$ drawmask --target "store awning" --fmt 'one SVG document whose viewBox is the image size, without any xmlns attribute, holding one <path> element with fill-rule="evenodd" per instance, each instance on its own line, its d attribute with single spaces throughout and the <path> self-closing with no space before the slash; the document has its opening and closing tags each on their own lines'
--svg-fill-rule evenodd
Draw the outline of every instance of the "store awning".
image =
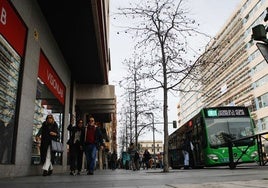
<svg viewBox="0 0 268 188">
<path fill-rule="evenodd" d="M 93 85 L 77 84 L 76 87 L 77 94 L 76 99 L 77 110 L 83 113 L 90 114 L 88 115 L 92 115 L 97 119 L 101 119 L 103 123 L 104 122 L 110 122 L 111 120 L 111 115 L 112 113 L 116 113 L 116 99 L 115 95 L 114 86 L 110 85 Z"/>
</svg>

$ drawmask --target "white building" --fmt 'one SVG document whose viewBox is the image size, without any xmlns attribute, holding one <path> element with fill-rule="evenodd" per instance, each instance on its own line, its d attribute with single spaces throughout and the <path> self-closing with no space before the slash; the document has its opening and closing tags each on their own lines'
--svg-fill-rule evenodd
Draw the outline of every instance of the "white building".
<svg viewBox="0 0 268 188">
<path fill-rule="evenodd" d="M 196 114 L 202 107 L 223 106 L 231 105 L 240 106 L 247 106 L 250 110 L 253 118 L 256 124 L 256 131 L 261 132 L 268 131 L 268 65 L 259 51 L 256 46 L 256 42 L 251 39 L 252 31 L 252 27 L 261 24 L 267 25 L 264 21 L 267 12 L 268 0 L 242 0 L 240 4 L 216 36 L 214 41 L 210 42 L 208 49 L 216 49 L 204 54 L 204 57 L 200 59 L 204 62 L 204 67 L 199 70 L 202 79 L 199 83 L 195 83 L 190 80 L 181 85 L 181 89 L 185 89 L 191 87 L 201 92 L 180 93 L 180 101 L 178 107 L 178 118 L 180 126 Z"/>
</svg>

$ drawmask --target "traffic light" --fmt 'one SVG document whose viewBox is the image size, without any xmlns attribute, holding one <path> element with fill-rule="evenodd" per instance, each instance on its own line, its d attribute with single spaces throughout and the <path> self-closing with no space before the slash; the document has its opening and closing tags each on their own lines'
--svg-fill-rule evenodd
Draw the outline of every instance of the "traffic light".
<svg viewBox="0 0 268 188">
<path fill-rule="evenodd" d="M 267 35 L 268 27 L 264 28 L 266 27 L 262 24 L 260 24 L 252 28 L 252 39 L 258 41 L 262 41 L 262 43 L 258 43 L 256 44 L 261 53 L 268 64 L 268 42 Z M 264 22 L 267 22 L 268 20 L 268 6 L 266 9 L 267 12 L 265 18 L 264 17 Z"/>
<path fill-rule="evenodd" d="M 177 128 L 177 121 L 173 121 L 173 128 Z"/>
<path fill-rule="evenodd" d="M 260 24 L 252 28 L 252 38 L 257 41 L 262 41 L 268 44 L 268 40 L 266 35 L 267 33 L 267 29 L 264 28 L 266 27 L 262 24 Z"/>
</svg>

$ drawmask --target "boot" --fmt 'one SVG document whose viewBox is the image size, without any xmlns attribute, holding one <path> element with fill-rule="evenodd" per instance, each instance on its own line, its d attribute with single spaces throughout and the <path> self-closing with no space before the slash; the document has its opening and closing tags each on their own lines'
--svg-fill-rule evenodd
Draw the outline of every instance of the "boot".
<svg viewBox="0 0 268 188">
<path fill-rule="evenodd" d="M 47 176 L 48 175 L 48 171 L 47 170 L 43 170 L 43 176 Z"/>
<path fill-rule="evenodd" d="M 49 170 L 47 174 L 48 176 L 51 175 L 52 175 L 53 171 L 54 170 Z"/>
</svg>

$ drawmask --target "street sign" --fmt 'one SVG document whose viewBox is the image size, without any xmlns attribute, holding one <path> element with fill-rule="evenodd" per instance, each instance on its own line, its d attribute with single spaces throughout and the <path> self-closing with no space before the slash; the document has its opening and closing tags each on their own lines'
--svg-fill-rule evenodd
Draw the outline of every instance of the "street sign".
<svg viewBox="0 0 268 188">
<path fill-rule="evenodd" d="M 268 64 L 268 44 L 262 43 L 256 43 L 256 44 L 262 55 Z"/>
</svg>

